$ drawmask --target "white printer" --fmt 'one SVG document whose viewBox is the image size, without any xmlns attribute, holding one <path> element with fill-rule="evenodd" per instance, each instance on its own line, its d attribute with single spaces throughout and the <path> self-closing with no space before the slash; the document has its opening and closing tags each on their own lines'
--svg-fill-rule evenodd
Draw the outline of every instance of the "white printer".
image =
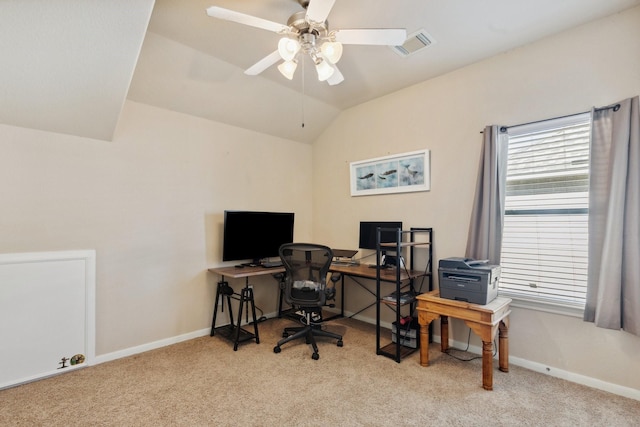
<svg viewBox="0 0 640 427">
<path fill-rule="evenodd" d="M 497 297 L 501 269 L 499 265 L 492 265 L 488 264 L 488 260 L 475 260 L 468 258 L 460 258 L 455 257 L 439 260 L 439 279 L 440 297 L 448 299 L 464 301 L 471 303 L 483 305 L 487 304 Z"/>
</svg>

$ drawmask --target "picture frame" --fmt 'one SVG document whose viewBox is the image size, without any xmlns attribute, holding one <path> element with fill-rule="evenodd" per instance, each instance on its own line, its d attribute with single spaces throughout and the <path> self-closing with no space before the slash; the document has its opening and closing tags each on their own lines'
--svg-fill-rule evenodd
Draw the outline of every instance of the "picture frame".
<svg viewBox="0 0 640 427">
<path fill-rule="evenodd" d="M 350 162 L 350 182 L 351 196 L 360 196 L 382 194 L 430 191 L 430 152 L 427 148 L 422 150 L 358 161 Z"/>
</svg>

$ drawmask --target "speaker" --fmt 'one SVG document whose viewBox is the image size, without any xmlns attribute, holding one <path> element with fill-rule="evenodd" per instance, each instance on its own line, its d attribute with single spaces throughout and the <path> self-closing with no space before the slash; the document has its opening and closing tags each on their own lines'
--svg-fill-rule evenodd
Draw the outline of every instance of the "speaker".
<svg viewBox="0 0 640 427">
<path fill-rule="evenodd" d="M 226 283 L 224 283 L 220 285 L 220 291 L 223 295 L 227 295 L 229 296 L 234 294 L 234 290 Z"/>
</svg>

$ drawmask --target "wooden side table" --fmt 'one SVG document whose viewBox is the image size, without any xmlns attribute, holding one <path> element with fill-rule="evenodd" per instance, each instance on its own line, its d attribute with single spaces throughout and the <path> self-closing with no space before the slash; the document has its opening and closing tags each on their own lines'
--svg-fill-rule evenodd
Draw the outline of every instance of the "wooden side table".
<svg viewBox="0 0 640 427">
<path fill-rule="evenodd" d="M 483 341 L 482 364 L 483 388 L 487 390 L 493 390 L 493 341 L 498 330 L 499 332 L 499 369 L 504 372 L 508 372 L 508 317 L 510 313 L 511 298 L 498 297 L 486 305 L 471 304 L 467 302 L 440 298 L 438 290 L 417 296 L 418 323 L 420 324 L 420 364 L 424 367 L 428 366 L 429 324 L 437 318 L 441 317 L 441 351 L 446 352 L 448 348 L 448 316 L 463 320 Z"/>
</svg>

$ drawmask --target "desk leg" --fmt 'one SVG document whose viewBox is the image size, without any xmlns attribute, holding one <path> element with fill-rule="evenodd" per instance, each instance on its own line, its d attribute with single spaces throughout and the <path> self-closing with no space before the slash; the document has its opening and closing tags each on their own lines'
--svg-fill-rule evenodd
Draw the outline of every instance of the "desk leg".
<svg viewBox="0 0 640 427">
<path fill-rule="evenodd" d="M 280 274 L 275 276 L 278 281 L 278 309 L 277 307 L 278 314 L 278 318 L 282 318 L 284 297 L 285 280 L 285 276 L 284 274 Z"/>
<path fill-rule="evenodd" d="M 493 346 L 492 341 L 483 341 L 482 362 L 483 388 L 487 390 L 492 390 L 493 368 L 493 358 L 492 354 Z"/>
<path fill-rule="evenodd" d="M 252 288 L 248 288 L 246 289 L 247 293 L 247 298 L 251 308 L 254 328 L 254 332 L 256 343 L 259 344 L 260 340 L 259 341 L 258 324 L 256 314 L 254 298 L 253 290 Z"/>
<path fill-rule="evenodd" d="M 215 332 L 215 328 L 217 317 L 218 308 L 220 307 L 220 299 L 223 295 L 221 291 L 221 288 L 227 283 L 223 281 L 219 281 L 217 285 L 215 301 L 213 311 L 212 325 L 211 327 L 210 336 L 214 336 Z M 223 302 L 224 304 L 224 299 Z"/>
<path fill-rule="evenodd" d="M 441 352 L 447 352 L 449 344 L 449 337 L 448 339 L 449 331 L 449 327 L 448 316 L 441 316 Z"/>
<path fill-rule="evenodd" d="M 345 298 L 345 275 L 341 273 L 341 298 L 340 296 L 341 304 L 341 318 L 344 318 L 344 310 L 345 302 L 344 304 Z"/>
<path fill-rule="evenodd" d="M 508 320 L 505 319 L 499 323 L 499 370 L 505 372 L 509 372 L 509 365 L 508 334 Z"/>
<path fill-rule="evenodd" d="M 242 288 L 239 301 L 239 306 L 237 326 L 233 330 L 235 335 L 234 340 L 234 351 L 237 351 L 240 340 L 242 316 L 245 300 L 245 290 L 249 288 Z M 232 325 L 234 320 L 231 320 Z"/>
<path fill-rule="evenodd" d="M 429 347 L 430 337 L 429 329 L 430 325 L 433 320 L 441 316 L 433 313 L 419 311 L 418 316 L 418 322 L 420 326 L 420 365 L 424 367 L 429 365 L 428 351 Z"/>
<path fill-rule="evenodd" d="M 429 335 L 429 326 L 430 322 L 425 324 L 420 324 L 420 365 L 424 367 L 428 366 L 429 362 L 428 357 Z"/>
</svg>

